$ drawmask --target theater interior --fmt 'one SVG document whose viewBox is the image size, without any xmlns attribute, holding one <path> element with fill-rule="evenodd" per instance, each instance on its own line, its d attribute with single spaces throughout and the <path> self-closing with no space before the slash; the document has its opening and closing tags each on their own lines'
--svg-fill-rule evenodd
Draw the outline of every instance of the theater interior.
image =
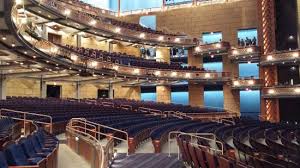
<svg viewBox="0 0 300 168">
<path fill-rule="evenodd" d="M 300 0 L 0 0 L 0 168 L 300 168 L 300 162 Z"/>
</svg>

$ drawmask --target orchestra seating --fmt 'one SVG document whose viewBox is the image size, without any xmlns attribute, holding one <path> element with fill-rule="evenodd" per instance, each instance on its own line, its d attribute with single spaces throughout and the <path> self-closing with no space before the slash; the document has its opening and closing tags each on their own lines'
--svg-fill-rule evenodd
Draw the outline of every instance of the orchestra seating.
<svg viewBox="0 0 300 168">
<path fill-rule="evenodd" d="M 299 148 L 300 144 L 297 143 L 296 136 L 292 136 L 296 132 L 299 131 L 300 127 L 296 125 L 288 124 L 276 124 L 265 122 L 254 121 L 250 122 L 245 122 L 241 121 L 237 121 L 235 125 L 221 125 L 214 132 L 219 140 L 225 144 L 224 153 L 215 150 L 217 149 L 221 149 L 219 145 L 215 149 L 215 144 L 209 143 L 209 145 L 205 146 L 198 141 L 198 145 L 189 141 L 191 140 L 183 136 L 177 137 L 177 140 L 181 154 L 183 160 L 193 167 L 227 167 L 240 167 L 279 168 L 288 167 L 295 168 L 300 166 L 300 152 Z M 233 151 L 239 153 L 233 155 L 228 151 Z M 229 142 L 233 138 L 233 144 Z M 281 136 L 290 134 L 291 136 Z"/>
<path fill-rule="evenodd" d="M 109 102 L 113 104 L 114 106 L 119 107 L 123 106 L 124 105 L 130 106 L 131 109 L 135 111 L 138 111 L 140 107 L 154 109 L 159 110 L 163 112 L 166 111 L 170 111 L 186 113 L 202 113 L 219 112 L 223 112 L 227 111 L 224 109 L 205 107 L 194 107 L 187 105 L 177 104 L 167 103 L 169 104 L 159 102 L 147 101 L 143 101 L 124 99 L 85 99 L 88 100 L 97 102 L 97 104 L 101 104 L 104 102 Z"/>
<path fill-rule="evenodd" d="M 0 151 L 0 167 L 3 168 L 14 167 L 47 168 L 57 168 L 57 160 L 58 140 L 54 136 L 49 134 L 42 129 L 38 129 L 26 137 L 20 138 L 19 140 L 6 143 L 2 151 Z"/>
<path fill-rule="evenodd" d="M 108 52 L 106 51 L 87 48 L 82 47 L 78 47 L 67 45 L 65 46 L 57 44 L 59 46 L 77 53 L 84 57 L 85 58 L 96 59 L 101 61 L 102 62 L 110 62 L 125 65 L 131 66 L 148 68 L 163 69 L 183 70 L 194 71 L 204 71 L 206 70 L 202 68 L 198 68 L 194 66 L 182 66 L 178 63 L 171 62 L 170 64 L 163 62 L 158 62 L 155 60 L 150 60 L 130 55 L 128 55 L 125 53 Z"/>
</svg>

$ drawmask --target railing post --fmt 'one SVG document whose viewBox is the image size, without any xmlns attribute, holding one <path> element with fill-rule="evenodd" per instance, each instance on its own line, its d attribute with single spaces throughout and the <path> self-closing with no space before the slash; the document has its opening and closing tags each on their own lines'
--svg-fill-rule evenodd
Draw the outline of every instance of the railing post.
<svg viewBox="0 0 300 168">
<path fill-rule="evenodd" d="M 23 113 L 24 115 L 23 125 L 24 133 L 23 135 L 26 136 L 26 113 Z"/>
</svg>

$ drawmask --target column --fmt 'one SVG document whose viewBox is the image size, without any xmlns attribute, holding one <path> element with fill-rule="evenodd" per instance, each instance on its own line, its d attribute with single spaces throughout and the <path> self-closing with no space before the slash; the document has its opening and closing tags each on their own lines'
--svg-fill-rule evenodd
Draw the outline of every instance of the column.
<svg viewBox="0 0 300 168">
<path fill-rule="evenodd" d="M 108 87 L 109 91 L 109 96 L 108 94 L 109 98 L 110 99 L 114 99 L 114 91 L 113 86 L 110 82 Z"/>
<path fill-rule="evenodd" d="M 47 27 L 44 23 L 42 26 L 42 34 L 41 35 L 43 39 L 48 40 L 48 34 Z"/>
<path fill-rule="evenodd" d="M 171 87 L 169 86 L 156 86 L 156 90 L 157 102 L 170 103 L 171 103 Z"/>
<path fill-rule="evenodd" d="M 297 23 L 298 31 L 297 36 L 298 44 L 298 48 L 300 48 L 300 0 L 297 0 L 297 11 L 298 25 Z"/>
<path fill-rule="evenodd" d="M 81 35 L 77 34 L 76 37 L 76 45 L 77 47 L 81 47 L 81 37 L 82 39 Z"/>
<path fill-rule="evenodd" d="M 262 46 L 262 50 L 263 56 L 267 56 L 268 54 L 276 49 L 275 22 L 276 22 L 275 13 L 275 0 L 258 0 L 258 22 L 259 20 L 258 37 L 259 45 Z M 267 120 L 273 122 L 280 122 L 279 110 L 279 106 L 278 99 L 267 99 L 261 98 L 261 115 L 263 120 Z M 276 85 L 277 81 L 277 70 L 276 66 L 269 66 L 267 67 L 260 67 L 260 78 L 264 80 L 264 87 L 272 86 Z M 297 8 L 299 5 L 298 0 L 297 1 Z M 299 9 L 298 12 L 299 14 Z"/>
<path fill-rule="evenodd" d="M 171 63 L 170 62 L 170 48 L 166 47 L 157 47 L 156 50 L 156 61 L 161 62 Z"/>
<path fill-rule="evenodd" d="M 239 67 L 237 63 L 232 63 L 228 57 L 228 55 L 224 55 L 222 58 L 223 62 L 223 72 L 229 72 L 231 73 L 231 77 L 234 78 L 238 78 L 239 76 Z"/>
<path fill-rule="evenodd" d="M 194 48 L 190 48 L 188 51 L 188 65 L 190 66 L 194 66 L 198 68 L 203 68 L 203 56 L 199 55 L 194 55 Z"/>
<path fill-rule="evenodd" d="M 80 85 L 81 85 L 79 81 L 77 81 L 76 84 L 76 99 L 80 100 Z"/>
<path fill-rule="evenodd" d="M 40 82 L 40 98 L 46 98 L 47 96 L 47 88 L 46 81 L 44 81 L 42 76 L 41 75 Z"/>
<path fill-rule="evenodd" d="M 232 90 L 230 85 L 223 85 L 224 101 L 224 109 L 229 110 L 232 112 L 240 114 L 240 95 L 239 90 Z"/>
<path fill-rule="evenodd" d="M 204 105 L 204 85 L 192 83 L 193 82 L 189 82 L 188 88 L 189 96 L 189 105 L 196 107 L 203 107 Z"/>
<path fill-rule="evenodd" d="M 6 84 L 7 80 L 5 75 L 3 74 L 1 74 L 0 77 L 0 100 L 6 100 Z"/>
</svg>

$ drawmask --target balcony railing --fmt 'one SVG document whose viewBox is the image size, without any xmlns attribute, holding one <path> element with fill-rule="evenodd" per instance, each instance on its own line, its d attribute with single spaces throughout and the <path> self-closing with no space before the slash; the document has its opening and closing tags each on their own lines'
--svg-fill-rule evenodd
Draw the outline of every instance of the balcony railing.
<svg viewBox="0 0 300 168">
<path fill-rule="evenodd" d="M 99 59 L 95 59 L 84 56 L 54 44 L 48 41 L 41 39 L 38 40 L 31 36 L 31 35 L 28 31 L 22 30 L 24 31 L 20 31 L 20 35 L 28 42 L 32 44 L 36 48 L 46 54 L 54 58 L 62 60 L 69 63 L 89 69 L 107 73 L 116 77 L 132 78 L 139 79 L 143 78 L 161 80 L 185 80 L 208 81 L 226 81 L 230 80 L 231 76 L 231 72 L 202 71 L 181 70 L 171 69 L 161 69 L 140 67 L 130 66 L 106 61 Z"/>
<path fill-rule="evenodd" d="M 297 50 L 281 51 L 276 52 L 265 55 L 261 57 L 261 65 L 270 65 L 279 64 L 292 63 L 296 63 L 300 61 L 300 51 L 298 48 Z"/>
<path fill-rule="evenodd" d="M 250 62 L 248 61 L 255 62 L 259 62 L 260 58 L 261 50 L 261 48 L 257 46 L 251 46 L 243 48 L 238 48 L 230 49 L 228 53 L 228 55 L 229 59 L 235 62 Z"/>
<path fill-rule="evenodd" d="M 228 51 L 230 47 L 230 43 L 228 42 L 217 42 L 219 43 L 215 43 L 200 45 L 196 47 L 195 46 L 194 55 L 201 55 L 210 54 L 208 55 L 215 54 L 221 54 Z"/>
<path fill-rule="evenodd" d="M 232 85 L 232 89 L 258 89 L 262 87 L 263 85 L 263 81 L 261 79 L 247 78 L 238 78 L 240 79 L 236 79 L 232 80 L 231 87 Z"/>
<path fill-rule="evenodd" d="M 165 35 L 153 33 L 144 32 L 117 26 L 105 22 L 100 19 L 96 19 L 92 17 L 85 12 L 81 12 L 75 7 L 59 1 L 53 0 L 31 0 L 34 1 L 38 4 L 47 8 L 47 9 L 55 11 L 59 18 L 63 17 L 64 18 L 68 19 L 69 22 L 68 25 L 74 27 L 78 27 L 78 23 L 83 26 L 83 29 L 87 28 L 90 29 L 88 32 L 96 35 L 103 36 L 103 35 L 108 36 L 113 36 L 113 38 L 118 40 L 132 42 L 139 42 L 145 44 L 155 44 L 164 46 L 168 45 L 189 46 L 195 46 L 196 44 L 192 38 L 190 38 L 171 35 Z M 48 18 L 47 14 L 40 11 L 39 15 Z M 58 19 L 57 22 L 66 23 Z"/>
<path fill-rule="evenodd" d="M 265 98 L 287 98 L 300 97 L 300 85 L 281 85 L 283 86 L 279 86 L 269 87 L 263 88 L 262 92 L 262 96 Z"/>
</svg>

